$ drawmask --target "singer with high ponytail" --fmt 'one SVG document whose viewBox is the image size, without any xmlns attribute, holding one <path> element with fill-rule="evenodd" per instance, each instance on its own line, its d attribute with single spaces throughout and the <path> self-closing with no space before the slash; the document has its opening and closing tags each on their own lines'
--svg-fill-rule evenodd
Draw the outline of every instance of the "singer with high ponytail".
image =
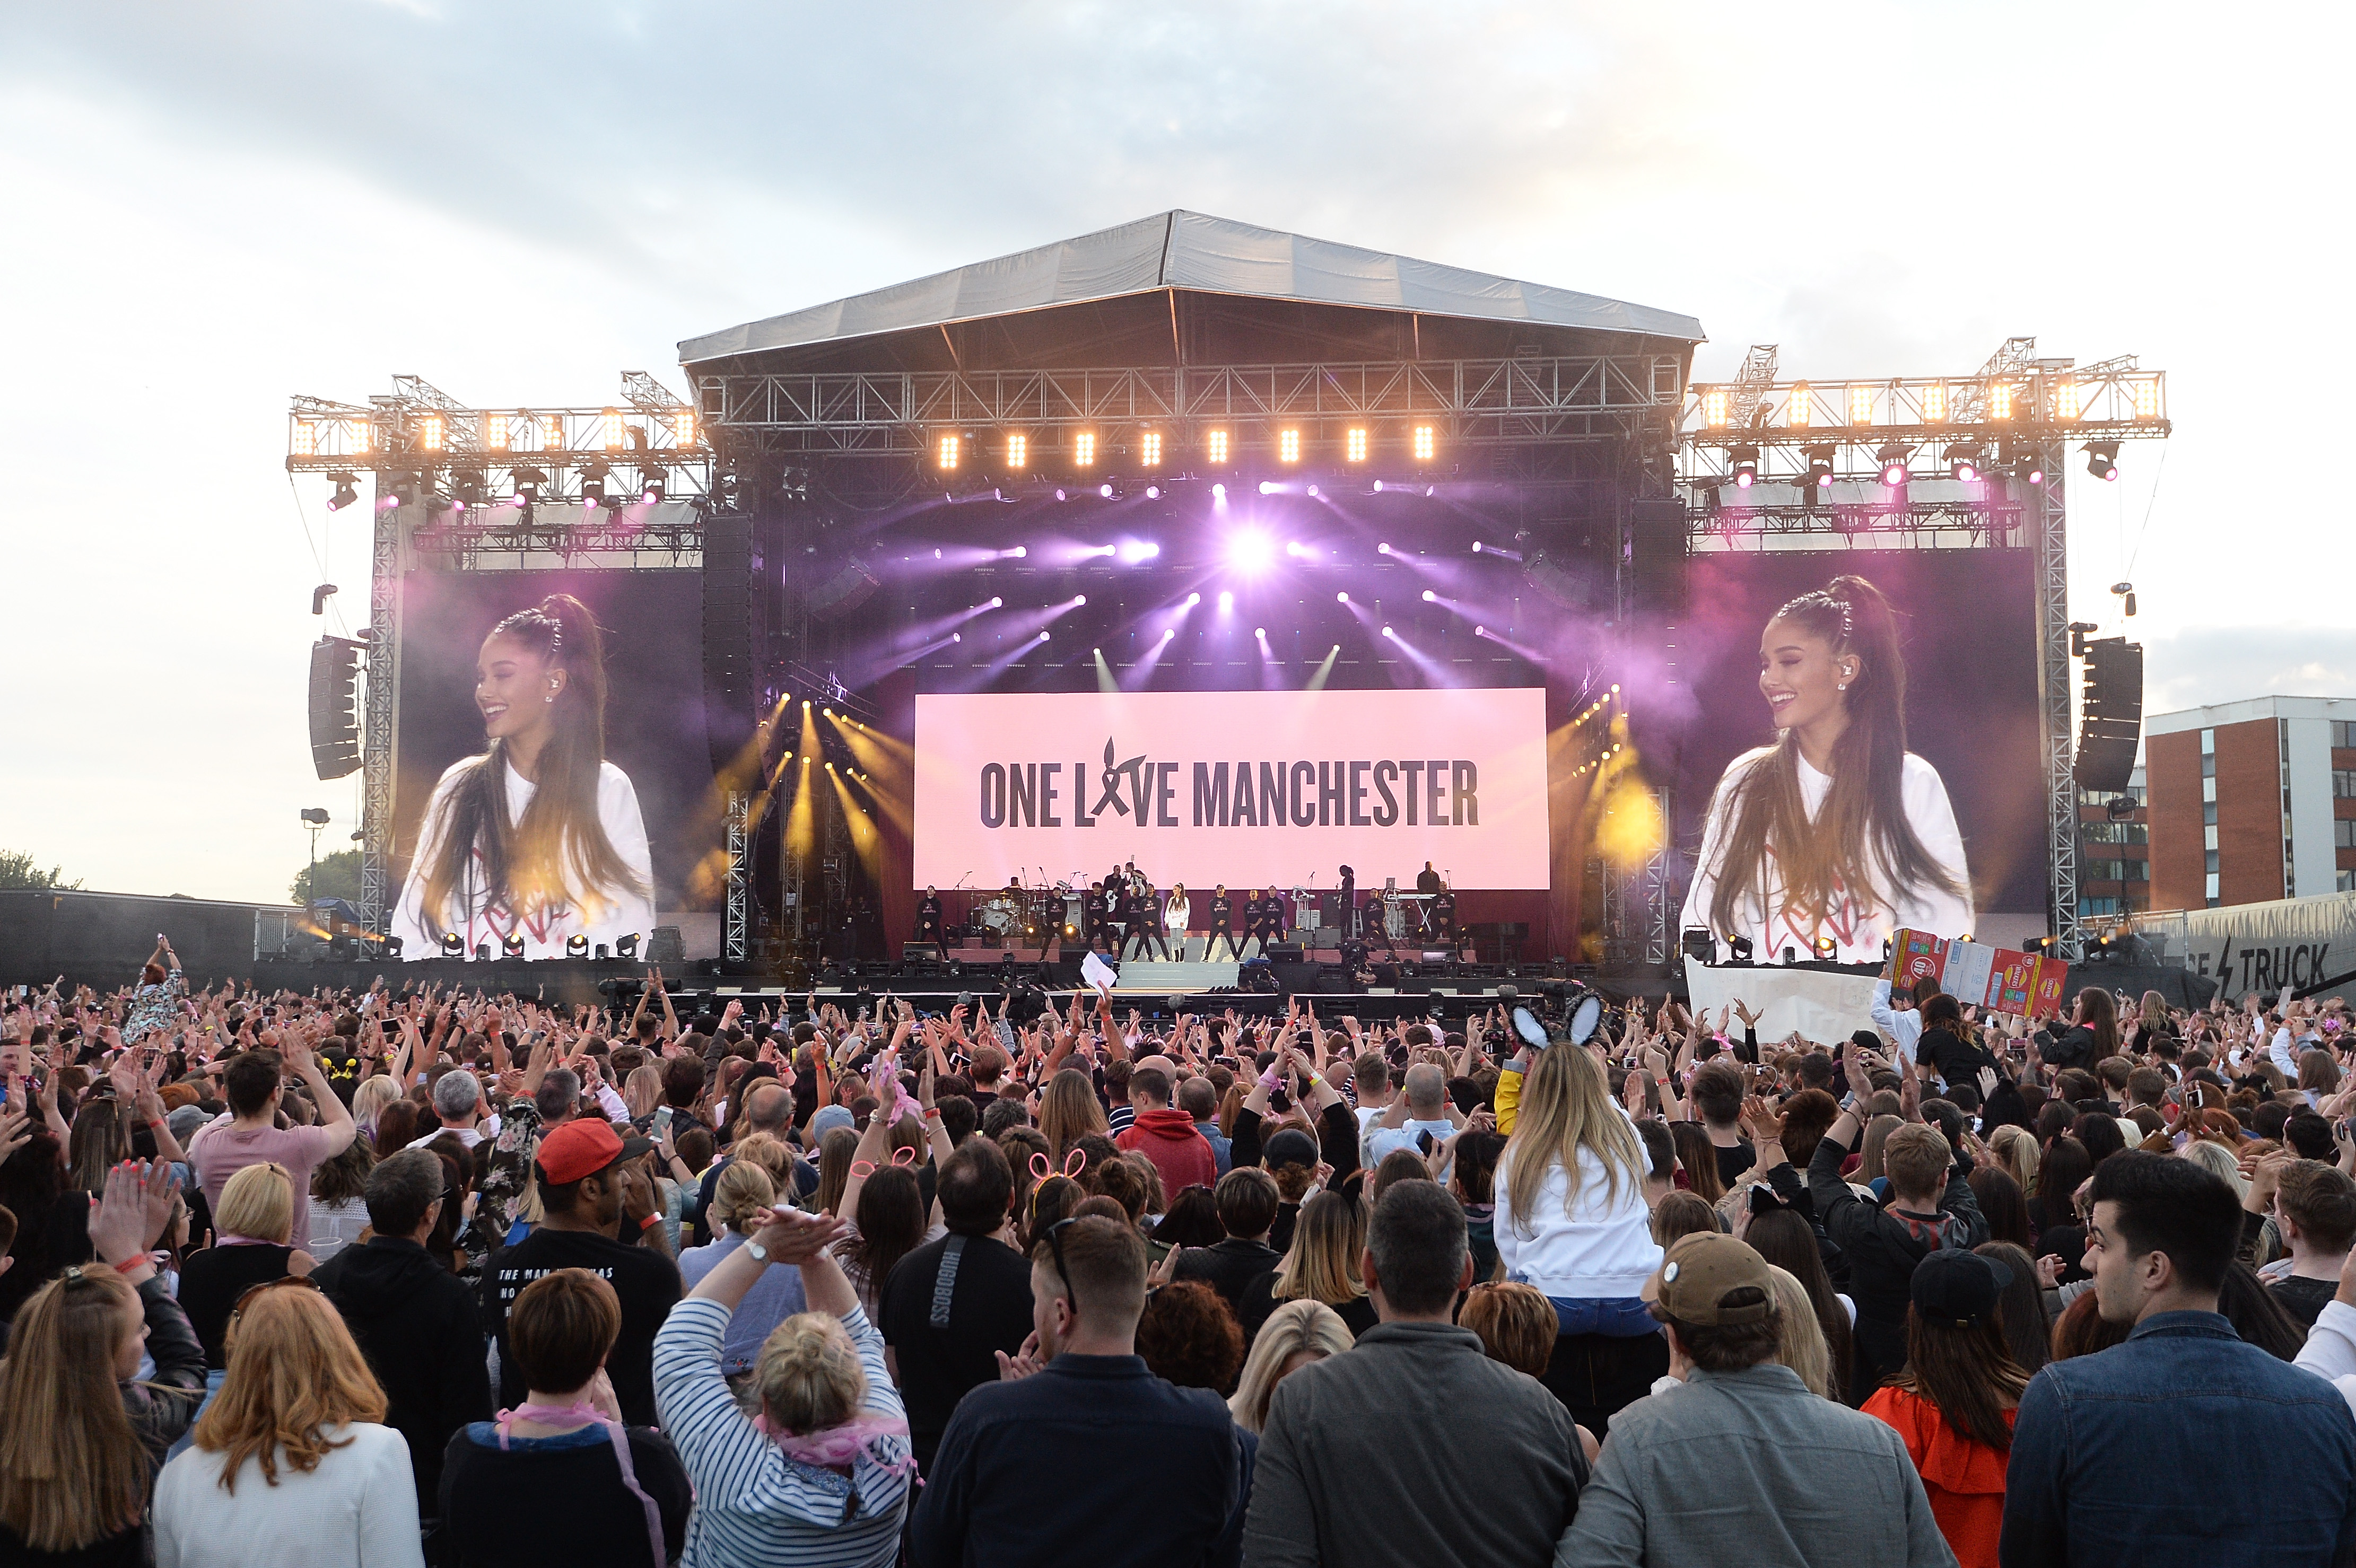
<svg viewBox="0 0 2356 1568">
<path fill-rule="evenodd" d="M 469 955 L 485 943 L 498 954 L 510 936 L 521 936 L 527 958 L 561 957 L 573 936 L 609 946 L 626 934 L 648 936 L 656 922 L 650 848 L 635 788 L 627 774 L 605 757 L 605 670 L 602 630 L 586 605 L 558 593 L 499 621 L 480 646 L 475 696 L 488 743 L 484 751 L 448 768 L 433 792 L 392 929 L 411 959 L 439 955 L 444 933 L 455 933 Z"/>
<path fill-rule="evenodd" d="M 1847 574 L 1783 605 L 1768 623 L 1761 641 L 1759 682 L 1778 739 L 1733 759 L 1715 790 L 1680 924 L 1750 940 L 1762 964 L 1793 948 L 1801 958 L 1816 957 L 1818 939 L 1828 939 L 1841 962 L 1879 961 L 1885 938 L 1901 926 L 1953 939 L 1974 930 L 1973 897 L 1965 848 L 1944 785 L 1932 764 L 1906 750 L 1904 662 L 1892 607 L 1869 581 Z"/>
</svg>

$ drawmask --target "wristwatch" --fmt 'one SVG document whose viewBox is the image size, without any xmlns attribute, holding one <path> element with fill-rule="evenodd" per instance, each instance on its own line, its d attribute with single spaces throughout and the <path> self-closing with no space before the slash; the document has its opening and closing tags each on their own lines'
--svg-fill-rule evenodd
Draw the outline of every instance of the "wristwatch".
<svg viewBox="0 0 2356 1568">
<path fill-rule="evenodd" d="M 768 1263 L 770 1255 L 767 1250 L 756 1241 L 747 1241 L 744 1249 L 745 1253 L 756 1261 L 764 1264 Z"/>
</svg>

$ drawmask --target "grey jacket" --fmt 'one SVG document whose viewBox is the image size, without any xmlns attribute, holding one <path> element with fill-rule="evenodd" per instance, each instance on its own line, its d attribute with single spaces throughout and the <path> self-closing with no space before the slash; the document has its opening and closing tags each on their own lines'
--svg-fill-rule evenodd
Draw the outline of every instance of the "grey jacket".
<svg viewBox="0 0 2356 1568">
<path fill-rule="evenodd" d="M 1603 1565 L 1740 1563 L 1748 1568 L 1952 1568 L 1956 1561 L 1938 1528 L 1914 1466 L 1893 1427 L 1814 1394 L 1790 1369 L 1772 1362 L 1729 1374 L 1695 1371 L 1685 1384 L 1635 1402 L 1617 1414 L 1573 1523 L 1562 1536 L 1554 1559 L 1558 1568 L 1600 1568 Z"/>
<path fill-rule="evenodd" d="M 1577 1508 L 1588 1470 L 1571 1421 L 1559 1401 L 1534 1380 L 1487 1358 L 1475 1334 L 1447 1323 L 1387 1323 L 1368 1330 L 1350 1351 L 1302 1368 L 1278 1385 L 1258 1448 L 1243 1547 L 1248 1568 L 1281 1568 L 1323 1563 L 1350 1568 L 1428 1568 L 1452 1563 L 1543 1565 Z"/>
</svg>

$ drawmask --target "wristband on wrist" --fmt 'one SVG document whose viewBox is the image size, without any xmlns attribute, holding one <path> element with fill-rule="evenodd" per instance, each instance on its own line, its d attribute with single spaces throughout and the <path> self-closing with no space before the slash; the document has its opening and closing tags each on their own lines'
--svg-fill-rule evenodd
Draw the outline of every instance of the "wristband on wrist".
<svg viewBox="0 0 2356 1568">
<path fill-rule="evenodd" d="M 150 1264 L 152 1260 L 148 1254 L 143 1252 L 133 1255 L 112 1265 L 117 1273 L 126 1275 L 134 1271 L 142 1265 Z"/>
<path fill-rule="evenodd" d="M 648 1216 L 639 1222 L 642 1232 L 651 1229 L 662 1221 L 662 1217 L 659 1212 Z"/>
</svg>

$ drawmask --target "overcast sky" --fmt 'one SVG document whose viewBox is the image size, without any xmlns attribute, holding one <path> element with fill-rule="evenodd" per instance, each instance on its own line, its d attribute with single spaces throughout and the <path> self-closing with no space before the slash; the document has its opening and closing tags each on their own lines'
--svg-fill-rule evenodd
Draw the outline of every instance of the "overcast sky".
<svg viewBox="0 0 2356 1568">
<path fill-rule="evenodd" d="M 311 586 L 334 580 L 355 623 L 366 609 L 365 518 L 324 513 L 325 486 L 284 475 L 285 400 L 299 391 L 359 402 L 409 371 L 476 405 L 605 401 L 623 369 L 653 369 L 677 389 L 679 338 L 1176 207 L 1692 313 L 1710 334 L 1697 375 L 1726 376 L 1751 342 L 1778 342 L 1786 376 L 1969 374 L 2010 334 L 2084 363 L 2128 353 L 2169 372 L 2174 440 L 2129 449 L 2121 483 L 2071 485 L 2076 613 L 2118 630 L 2110 582 L 2136 581 L 2154 711 L 2270 692 L 2356 695 L 2345 521 L 2284 481 L 2344 474 L 2348 438 L 2297 431 L 2307 397 L 2334 408 L 2351 360 L 2344 193 L 2346 9 L 2137 5 L 1107 5 L 457 4 L 453 0 L 266 0 L 200 5 L 0 5 L 1 414 L 10 512 L 0 535 L 10 632 L 0 840 L 106 890 L 280 899 L 305 852 L 298 809 L 328 805 L 333 848 L 357 826 L 358 779 L 322 786 L 309 770 L 304 690 Z"/>
</svg>

